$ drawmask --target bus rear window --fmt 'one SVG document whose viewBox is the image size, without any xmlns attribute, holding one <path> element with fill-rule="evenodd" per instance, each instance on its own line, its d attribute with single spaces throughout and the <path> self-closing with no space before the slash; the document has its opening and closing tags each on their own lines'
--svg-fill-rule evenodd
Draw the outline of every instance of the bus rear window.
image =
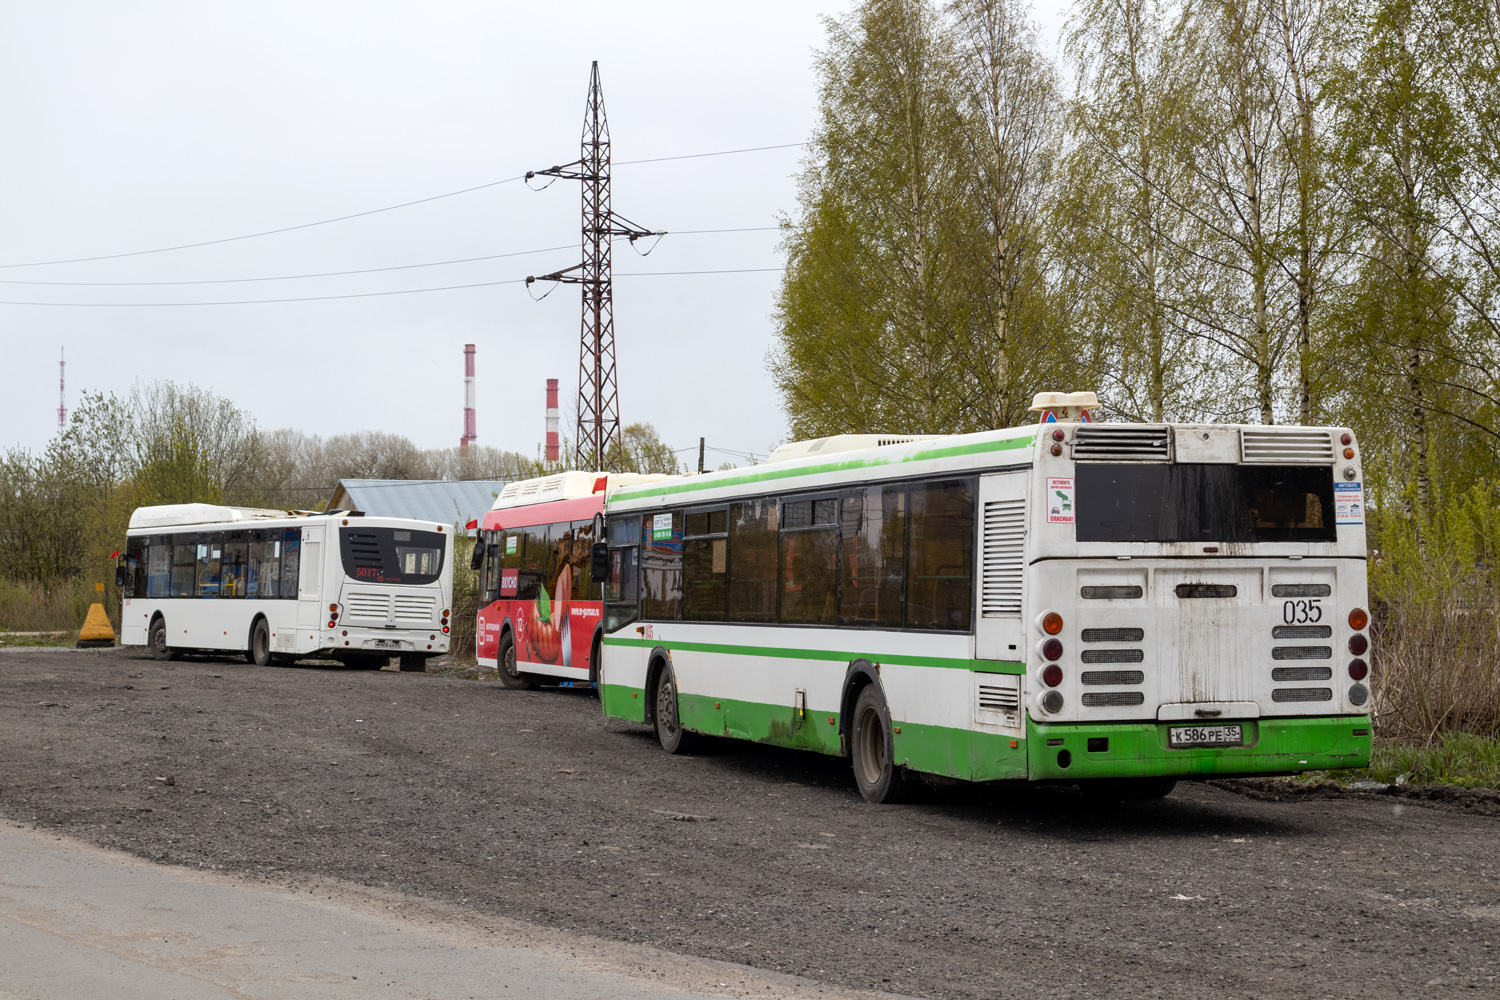
<svg viewBox="0 0 1500 1000">
<path fill-rule="evenodd" d="M 1327 466 L 1249 466 L 1210 464 L 1124 464 L 1080 463 L 1077 467 L 1076 539 L 1080 542 L 1330 542 L 1336 540 L 1332 469 Z"/>
<path fill-rule="evenodd" d="M 340 551 L 344 569 L 347 577 L 367 583 L 422 585 L 436 581 L 442 570 L 446 548 L 444 535 L 436 532 L 378 527 L 341 528 L 339 533 Z"/>
</svg>

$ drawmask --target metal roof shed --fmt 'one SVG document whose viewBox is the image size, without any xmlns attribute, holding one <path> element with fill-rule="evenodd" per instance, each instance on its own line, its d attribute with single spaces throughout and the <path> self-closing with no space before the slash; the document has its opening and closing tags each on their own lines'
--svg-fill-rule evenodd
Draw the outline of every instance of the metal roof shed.
<svg viewBox="0 0 1500 1000">
<path fill-rule="evenodd" d="M 462 526 L 472 520 L 480 519 L 491 509 L 496 497 L 506 485 L 506 481 L 479 480 L 465 481 L 344 479 L 339 481 L 327 505 L 327 509 L 355 509 L 370 515 L 412 518 Z"/>
</svg>

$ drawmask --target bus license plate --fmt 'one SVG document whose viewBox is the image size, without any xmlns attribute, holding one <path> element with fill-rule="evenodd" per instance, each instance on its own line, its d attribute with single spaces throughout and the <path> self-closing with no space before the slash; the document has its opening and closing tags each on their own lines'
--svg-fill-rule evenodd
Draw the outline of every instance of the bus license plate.
<svg viewBox="0 0 1500 1000">
<path fill-rule="evenodd" d="M 382 639 L 375 639 L 375 645 L 380 648 L 401 649 L 403 644 L 400 640 Z"/>
<path fill-rule="evenodd" d="M 1226 725 L 1171 727 L 1169 734 L 1169 745 L 1175 748 L 1213 746 L 1243 746 L 1242 726 L 1236 725 Z"/>
</svg>

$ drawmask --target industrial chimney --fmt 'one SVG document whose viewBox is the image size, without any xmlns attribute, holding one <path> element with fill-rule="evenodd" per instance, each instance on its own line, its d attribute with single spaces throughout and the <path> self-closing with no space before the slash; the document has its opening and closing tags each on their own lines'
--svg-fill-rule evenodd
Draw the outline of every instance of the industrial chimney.
<svg viewBox="0 0 1500 1000">
<path fill-rule="evenodd" d="M 550 462 L 558 461 L 560 452 L 559 428 L 558 389 L 558 379 L 547 379 L 546 384 L 547 393 L 546 402 L 546 460 Z"/>
<path fill-rule="evenodd" d="M 476 438 L 476 426 L 474 384 L 475 366 L 474 362 L 475 344 L 466 344 L 464 349 L 465 361 L 464 396 L 464 431 L 460 444 L 460 454 L 467 454 L 469 446 Z"/>
</svg>

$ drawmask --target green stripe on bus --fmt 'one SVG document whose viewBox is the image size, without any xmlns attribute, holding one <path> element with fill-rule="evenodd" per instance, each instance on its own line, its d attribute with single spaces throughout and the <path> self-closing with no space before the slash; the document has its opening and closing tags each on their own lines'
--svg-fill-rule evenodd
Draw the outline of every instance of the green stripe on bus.
<svg viewBox="0 0 1500 1000">
<path fill-rule="evenodd" d="M 867 659 L 873 663 L 932 667 L 969 670 L 992 673 L 1023 674 L 1026 666 L 1019 662 L 890 654 L 878 655 L 846 651 L 707 643 L 605 636 L 604 645 L 624 647 L 647 648 L 661 647 L 670 650 L 794 659 L 822 660 L 848 663 L 858 659 Z"/>
<path fill-rule="evenodd" d="M 872 468 L 889 465 L 1027 448 L 1035 444 L 1034 432 L 1025 435 L 1001 440 L 927 449 L 897 460 L 885 458 L 848 460 L 807 467 L 771 469 L 708 481 L 696 479 L 675 485 L 650 485 L 621 491 L 610 496 L 609 500 L 620 501 L 644 497 L 661 496 L 804 476 Z"/>
</svg>

